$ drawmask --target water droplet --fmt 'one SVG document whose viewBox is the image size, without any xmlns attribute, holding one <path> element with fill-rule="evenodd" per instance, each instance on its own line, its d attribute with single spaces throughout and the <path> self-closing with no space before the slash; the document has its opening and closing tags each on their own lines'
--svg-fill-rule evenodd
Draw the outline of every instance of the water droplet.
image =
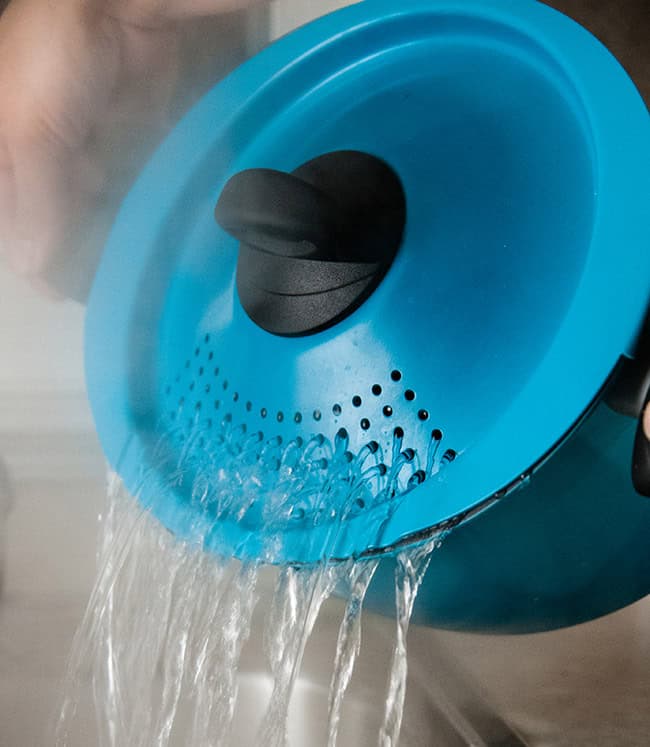
<svg viewBox="0 0 650 747">
<path fill-rule="evenodd" d="M 387 405 L 383 407 L 383 413 L 385 417 L 391 417 L 393 413 L 393 410 L 391 406 Z"/>
<path fill-rule="evenodd" d="M 426 473 L 422 470 L 418 470 L 411 476 L 408 482 L 408 487 L 414 487 L 423 483 L 426 478 Z"/>
<path fill-rule="evenodd" d="M 452 462 L 456 459 L 457 455 L 456 451 L 452 449 L 448 449 L 443 455 L 442 460 L 443 461 L 447 463 L 451 463 Z"/>
<path fill-rule="evenodd" d="M 359 395 L 355 395 L 352 399 L 352 403 L 354 407 L 360 407 L 362 403 L 362 399 Z"/>
<path fill-rule="evenodd" d="M 437 455 L 443 435 L 439 429 L 434 429 L 431 433 L 431 439 L 427 454 L 426 473 L 429 475 L 433 475 L 437 470 L 437 463 L 436 461 Z"/>
<path fill-rule="evenodd" d="M 248 402 L 246 402 L 245 408 L 247 412 L 251 412 L 252 410 L 252 404 L 249 400 Z"/>
<path fill-rule="evenodd" d="M 404 395 L 406 400 L 410 402 L 414 400 L 416 396 L 414 391 L 409 389 L 407 390 L 406 390 Z"/>
<path fill-rule="evenodd" d="M 238 392 L 235 392 L 233 395 L 233 401 L 236 402 L 239 400 L 239 396 Z"/>
<path fill-rule="evenodd" d="M 401 380 L 402 376 L 401 372 L 398 370 L 393 370 L 390 375 L 391 379 L 395 382 L 397 382 Z"/>
<path fill-rule="evenodd" d="M 278 422 L 283 422 L 284 418 L 284 415 L 282 411 L 278 412 L 276 417 Z"/>
<path fill-rule="evenodd" d="M 268 412 L 266 408 L 261 408 L 260 413 L 260 414 L 263 419 L 267 417 Z"/>
<path fill-rule="evenodd" d="M 429 419 L 429 414 L 427 410 L 425 409 L 420 409 L 418 412 L 418 417 L 421 421 L 425 421 Z"/>
<path fill-rule="evenodd" d="M 345 428 L 340 428 L 337 433 L 335 437 L 335 446 L 338 451 L 344 451 L 347 449 L 349 442 L 349 434 Z"/>
<path fill-rule="evenodd" d="M 370 423 L 369 419 L 365 418 L 364 418 L 360 421 L 360 425 L 363 430 L 367 430 L 369 429 L 371 424 Z"/>
<path fill-rule="evenodd" d="M 339 416 L 341 414 L 342 410 L 341 405 L 339 404 L 335 404 L 332 409 L 333 413 L 335 416 Z"/>
<path fill-rule="evenodd" d="M 302 414 L 298 412 L 294 414 L 294 422 L 298 424 L 302 422 Z"/>
<path fill-rule="evenodd" d="M 320 410 L 315 410 L 313 413 L 313 417 L 315 421 L 320 421 L 322 417 L 322 414 Z"/>
<path fill-rule="evenodd" d="M 382 387 L 378 384 L 374 384 L 372 387 L 372 391 L 373 395 L 378 396 L 382 395 Z"/>
</svg>

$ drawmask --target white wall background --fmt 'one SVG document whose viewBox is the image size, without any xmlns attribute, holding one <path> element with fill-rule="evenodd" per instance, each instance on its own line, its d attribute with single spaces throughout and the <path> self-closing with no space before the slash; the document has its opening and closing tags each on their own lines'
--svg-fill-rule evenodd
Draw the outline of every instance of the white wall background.
<svg viewBox="0 0 650 747">
<path fill-rule="evenodd" d="M 0 390 L 23 393 L 46 390 L 65 391 L 83 391 L 82 338 L 84 308 L 74 302 L 54 302 L 37 294 L 24 280 L 9 273 L 5 267 L 0 267 Z"/>
<path fill-rule="evenodd" d="M 275 38 L 315 18 L 342 7 L 352 4 L 359 0 L 277 0 L 272 4 L 271 25 L 271 35 Z"/>
</svg>

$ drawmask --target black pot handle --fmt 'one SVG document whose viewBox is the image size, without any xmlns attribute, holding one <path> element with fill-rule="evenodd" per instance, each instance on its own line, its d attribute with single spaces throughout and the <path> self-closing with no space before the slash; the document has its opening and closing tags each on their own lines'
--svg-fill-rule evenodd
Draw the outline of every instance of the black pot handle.
<svg viewBox="0 0 650 747">
<path fill-rule="evenodd" d="M 634 487 L 639 494 L 650 498 L 650 440 L 647 435 L 644 426 L 644 414 L 646 409 L 650 404 L 650 389 L 648 389 L 638 423 L 634 445 L 632 467 L 632 476 Z"/>
<path fill-rule="evenodd" d="M 618 368 L 606 395 L 605 400 L 612 409 L 624 415 L 636 418 L 638 422 L 632 456 L 632 481 L 635 489 L 641 496 L 650 497 L 650 441 L 646 435 L 643 423 L 645 409 L 650 405 L 650 311 L 645 320 L 632 358 L 621 357 Z"/>
</svg>

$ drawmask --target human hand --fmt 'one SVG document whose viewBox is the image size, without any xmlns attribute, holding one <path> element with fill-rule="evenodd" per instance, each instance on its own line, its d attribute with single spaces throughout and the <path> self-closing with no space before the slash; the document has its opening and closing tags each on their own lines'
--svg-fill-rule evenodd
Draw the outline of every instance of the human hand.
<svg viewBox="0 0 650 747">
<path fill-rule="evenodd" d="M 88 232 L 107 232 L 115 210 L 147 154 L 170 126 L 170 105 L 179 76 L 179 38 L 184 20 L 192 16 L 223 13 L 253 5 L 253 0 L 14 0 L 0 17 L 0 253 L 14 271 L 30 278 L 33 283 L 44 290 L 60 265 L 71 265 L 70 253 L 91 251 L 86 245 L 104 240 Z"/>
</svg>

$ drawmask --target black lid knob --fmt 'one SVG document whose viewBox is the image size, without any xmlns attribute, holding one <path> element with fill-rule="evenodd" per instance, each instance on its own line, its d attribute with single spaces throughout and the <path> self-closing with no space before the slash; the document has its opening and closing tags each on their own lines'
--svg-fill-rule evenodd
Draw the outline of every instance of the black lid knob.
<svg viewBox="0 0 650 747">
<path fill-rule="evenodd" d="M 392 263 L 402 240 L 406 216 L 405 197 L 399 178 L 385 162 L 373 156 L 355 151 L 338 151 L 323 155 L 303 165 L 290 174 L 267 169 L 246 170 L 233 176 L 224 187 L 215 209 L 215 217 L 221 227 L 241 242 L 237 273 L 237 285 L 240 300 L 249 317 L 268 332 L 285 336 L 308 335 L 330 327 L 354 311 L 376 288 Z"/>
</svg>

